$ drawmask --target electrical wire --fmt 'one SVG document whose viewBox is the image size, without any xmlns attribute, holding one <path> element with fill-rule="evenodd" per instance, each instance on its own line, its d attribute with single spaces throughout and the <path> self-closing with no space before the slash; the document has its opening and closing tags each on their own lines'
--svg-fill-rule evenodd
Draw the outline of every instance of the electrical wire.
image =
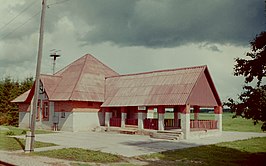
<svg viewBox="0 0 266 166">
<path fill-rule="evenodd" d="M 25 8 L 18 14 L 5 24 L 2 26 L 1 26 L 0 30 L 1 30 L 6 27 L 15 20 L 17 19 L 15 18 L 17 18 L 21 15 L 31 7 L 38 2 L 36 1 L 35 1 L 29 5 Z"/>
<path fill-rule="evenodd" d="M 16 31 L 20 28 L 22 27 L 35 17 L 41 13 L 41 11 L 39 11 L 36 13 L 31 17 L 23 23 L 18 26 L 11 31 L 5 35 L 4 35 L 0 38 L 1 40 L 4 39 Z"/>
<path fill-rule="evenodd" d="M 25 25 L 31 20 L 39 14 L 42 12 L 40 11 L 39 11 L 36 13 L 31 17 L 23 23 L 18 26 L 8 33 L 6 35 L 2 35 L 0 38 L 0 40 L 4 39 L 9 36 L 13 33 L 17 31 L 19 29 Z M 0 30 L 7 26 L 17 18 L 24 12 L 27 10 L 37 2 L 36 0 L 34 3 L 32 3 L 21 11 L 21 12 L 12 19 L 10 21 L 0 28 Z M 67 2 L 67 1 L 71 1 L 69 0 L 64 0 L 50 4 L 47 5 L 47 9 L 48 8 L 51 6 Z"/>
<path fill-rule="evenodd" d="M 68 1 L 71 1 L 69 0 L 63 0 L 61 1 L 60 1 L 53 3 L 47 5 L 48 8 L 50 8 L 50 6 L 58 5 L 59 4 L 64 3 Z"/>
</svg>

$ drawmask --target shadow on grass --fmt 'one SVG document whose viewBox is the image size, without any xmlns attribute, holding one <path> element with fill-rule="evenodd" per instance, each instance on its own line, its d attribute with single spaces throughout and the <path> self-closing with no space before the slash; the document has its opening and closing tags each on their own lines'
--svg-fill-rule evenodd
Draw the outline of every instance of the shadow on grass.
<svg viewBox="0 0 266 166">
<path fill-rule="evenodd" d="M 169 151 L 162 152 L 138 157 L 139 160 L 145 161 L 149 163 L 149 165 L 169 165 L 167 166 L 174 165 L 253 165 L 265 165 L 266 161 L 266 153 L 264 152 L 255 153 L 251 153 L 230 148 L 213 145 L 209 145 L 207 146 L 203 146 L 184 149 Z"/>
<path fill-rule="evenodd" d="M 12 138 L 19 144 L 19 146 L 23 149 L 21 150 L 25 150 L 25 146 L 20 139 L 19 139 L 15 137 Z"/>
</svg>

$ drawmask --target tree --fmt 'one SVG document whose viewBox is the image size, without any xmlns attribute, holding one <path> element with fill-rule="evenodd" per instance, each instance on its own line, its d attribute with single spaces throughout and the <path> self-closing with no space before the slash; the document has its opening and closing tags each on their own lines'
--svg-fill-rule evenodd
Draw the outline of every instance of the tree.
<svg viewBox="0 0 266 166">
<path fill-rule="evenodd" d="M 251 47 L 251 52 L 246 53 L 247 59 L 237 58 L 235 61 L 236 63 L 234 67 L 234 76 L 245 76 L 245 86 L 243 86 L 243 92 L 238 97 L 239 101 L 238 102 L 229 97 L 228 102 L 224 104 L 231 108 L 231 111 L 235 113 L 234 118 L 239 116 L 248 119 L 252 119 L 255 126 L 260 120 L 262 123 L 261 129 L 266 132 L 266 87 L 265 83 L 266 69 L 266 32 L 262 32 L 254 38 L 250 43 Z"/>
<path fill-rule="evenodd" d="M 11 77 L 6 77 L 2 80 L 0 80 L 0 126 L 1 124 L 10 125 L 17 125 L 18 123 L 18 107 L 16 103 L 15 103 L 10 102 L 21 94 L 25 92 L 31 88 L 33 84 L 33 77 L 27 78 L 21 82 L 12 80 Z"/>
</svg>

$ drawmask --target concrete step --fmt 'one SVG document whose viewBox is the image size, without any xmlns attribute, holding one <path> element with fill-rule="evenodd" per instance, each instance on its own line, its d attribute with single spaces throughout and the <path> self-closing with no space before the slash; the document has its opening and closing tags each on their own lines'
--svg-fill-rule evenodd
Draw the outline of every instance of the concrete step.
<svg viewBox="0 0 266 166">
<path fill-rule="evenodd" d="M 167 132 L 157 131 L 159 132 L 155 132 L 150 135 L 151 138 L 163 139 L 172 140 L 179 140 L 183 139 L 183 133 L 181 132 L 174 132 L 176 133 L 172 132 Z"/>
<path fill-rule="evenodd" d="M 126 128 L 132 128 L 137 129 L 139 127 L 136 125 L 125 125 Z"/>
</svg>

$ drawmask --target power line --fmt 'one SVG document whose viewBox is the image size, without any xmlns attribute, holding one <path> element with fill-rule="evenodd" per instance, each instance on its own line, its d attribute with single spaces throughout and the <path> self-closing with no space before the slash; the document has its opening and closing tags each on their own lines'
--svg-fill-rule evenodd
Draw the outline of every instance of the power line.
<svg viewBox="0 0 266 166">
<path fill-rule="evenodd" d="M 1 26 L 0 30 L 1 30 L 7 26 L 11 23 L 23 13 L 26 11 L 38 1 L 35 1 L 29 5 L 25 8 L 18 14 L 14 17 L 8 22 L 2 26 Z"/>
<path fill-rule="evenodd" d="M 23 23 L 18 26 L 11 31 L 5 35 L 4 35 L 0 38 L 1 40 L 7 37 L 16 31 L 20 28 L 22 27 L 35 17 L 39 14 L 40 14 L 40 11 L 39 11 L 36 13 L 31 17 Z"/>
<path fill-rule="evenodd" d="M 51 6 L 59 4 L 64 3 L 68 1 L 71 1 L 69 0 L 63 0 L 61 1 L 60 1 L 53 3 L 47 5 L 48 8 Z"/>
</svg>

